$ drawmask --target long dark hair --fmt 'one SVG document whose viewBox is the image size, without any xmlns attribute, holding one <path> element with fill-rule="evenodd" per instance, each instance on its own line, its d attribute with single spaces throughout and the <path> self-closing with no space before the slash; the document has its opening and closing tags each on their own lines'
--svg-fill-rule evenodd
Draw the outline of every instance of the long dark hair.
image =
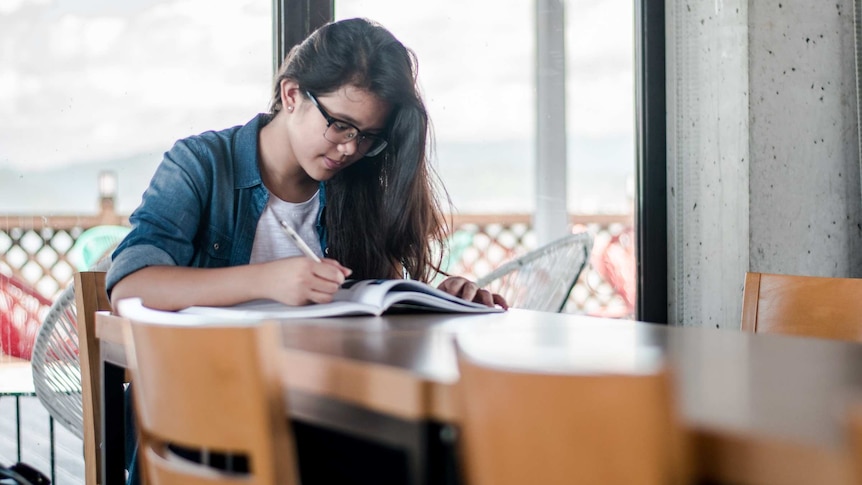
<svg viewBox="0 0 862 485">
<path fill-rule="evenodd" d="M 279 85 L 283 79 L 293 80 L 302 88 L 316 94 L 331 93 L 348 84 L 366 90 L 388 103 L 391 109 L 385 133 L 389 143 L 378 156 L 363 158 L 340 172 L 326 183 L 326 217 L 328 255 L 353 270 L 352 278 L 400 277 L 401 266 L 414 278 L 427 281 L 440 266 L 440 249 L 444 247 L 445 225 L 436 189 L 445 194 L 429 162 L 431 130 L 427 112 L 417 85 L 417 61 L 415 55 L 382 26 L 366 19 L 350 19 L 324 25 L 288 53 L 276 78 L 270 110 L 273 115 L 282 109 Z"/>
</svg>

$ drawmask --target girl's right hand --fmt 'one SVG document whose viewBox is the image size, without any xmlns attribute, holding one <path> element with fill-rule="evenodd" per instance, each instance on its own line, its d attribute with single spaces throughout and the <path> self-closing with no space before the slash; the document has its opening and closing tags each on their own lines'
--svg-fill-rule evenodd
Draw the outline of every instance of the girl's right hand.
<svg viewBox="0 0 862 485">
<path fill-rule="evenodd" d="M 293 306 L 305 305 L 313 303 L 326 303 L 331 302 L 334 294 L 353 271 L 341 265 L 337 260 L 324 258 L 319 264 L 308 257 L 296 257 L 286 258 L 265 263 L 262 280 L 257 283 L 261 285 L 268 298 Z"/>
</svg>

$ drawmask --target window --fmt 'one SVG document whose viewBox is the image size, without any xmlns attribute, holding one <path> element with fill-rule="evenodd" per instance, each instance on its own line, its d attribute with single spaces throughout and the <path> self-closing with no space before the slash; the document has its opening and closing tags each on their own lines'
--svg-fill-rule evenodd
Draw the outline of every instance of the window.
<svg viewBox="0 0 862 485">
<path fill-rule="evenodd" d="M 436 165 L 458 213 L 450 271 L 479 277 L 502 261 L 534 247 L 536 243 L 529 227 L 530 214 L 535 210 L 535 131 L 536 105 L 535 78 L 535 2 L 482 0 L 445 0 L 412 4 L 408 10 L 395 0 L 337 1 L 334 18 L 366 17 L 380 22 L 417 53 L 422 87 L 436 134 Z M 568 207 L 575 229 L 588 228 L 596 235 L 592 268 L 583 274 L 567 310 L 614 316 L 633 316 L 635 276 L 633 234 L 634 156 L 634 96 L 633 3 L 626 1 L 568 0 L 565 4 L 566 14 Z"/>
<path fill-rule="evenodd" d="M 178 139 L 210 129 L 220 129 L 244 123 L 268 107 L 272 76 L 272 33 L 271 0 L 241 0 L 214 3 L 207 0 L 140 0 L 117 2 L 106 0 L 19 0 L 0 2 L 0 140 L 0 214 L 18 216 L 0 219 L 0 253 L 12 252 L 0 262 L 0 272 L 22 276 L 49 296 L 70 279 L 74 261 L 65 261 L 65 250 L 89 222 L 65 221 L 57 217 L 68 214 L 96 216 L 100 211 L 99 174 L 106 171 L 115 175 L 115 213 L 126 215 L 139 204 L 141 195 L 163 154 Z M 111 177 L 103 178 L 103 190 L 112 190 Z"/>
</svg>

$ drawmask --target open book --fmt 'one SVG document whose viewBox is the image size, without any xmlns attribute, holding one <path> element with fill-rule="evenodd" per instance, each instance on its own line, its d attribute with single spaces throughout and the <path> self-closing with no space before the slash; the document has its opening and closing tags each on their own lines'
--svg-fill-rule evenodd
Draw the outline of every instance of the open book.
<svg viewBox="0 0 862 485">
<path fill-rule="evenodd" d="M 257 319 L 273 318 L 280 319 L 359 315 L 379 315 L 388 311 L 419 311 L 465 313 L 483 313 L 502 312 L 501 308 L 493 308 L 477 303 L 466 301 L 418 281 L 394 279 L 348 280 L 334 296 L 334 300 L 330 303 L 301 306 L 289 306 L 282 303 L 269 300 L 257 300 L 229 307 L 211 307 L 195 306 L 184 309 L 180 313 L 220 318 Z"/>
</svg>

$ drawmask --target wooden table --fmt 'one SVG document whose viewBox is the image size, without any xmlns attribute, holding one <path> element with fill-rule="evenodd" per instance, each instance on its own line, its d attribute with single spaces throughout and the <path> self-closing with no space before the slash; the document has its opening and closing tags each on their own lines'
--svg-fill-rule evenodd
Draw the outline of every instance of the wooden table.
<svg viewBox="0 0 862 485">
<path fill-rule="evenodd" d="M 846 407 L 862 391 L 862 345 L 841 342 L 778 336 L 754 335 L 725 330 L 673 327 L 569 315 L 513 310 L 503 314 L 473 315 L 432 314 L 283 321 L 283 376 L 293 422 L 306 423 L 406 451 L 409 483 L 457 483 L 455 453 L 458 415 L 454 384 L 458 378 L 452 336 L 474 337 L 488 354 L 504 355 L 510 362 L 539 369 L 585 359 L 637 359 L 656 354 L 668 360 L 674 371 L 678 401 L 689 434 L 692 463 L 697 477 L 724 483 L 773 484 L 852 483 L 852 467 L 843 423 Z M 121 318 L 100 313 L 97 317 L 97 335 L 101 342 L 103 368 L 104 430 L 116 429 L 125 356 Z M 107 485 L 122 477 L 122 457 L 111 456 L 112 444 L 123 436 L 105 434 Z M 303 441 L 298 438 L 301 456 Z"/>
</svg>

